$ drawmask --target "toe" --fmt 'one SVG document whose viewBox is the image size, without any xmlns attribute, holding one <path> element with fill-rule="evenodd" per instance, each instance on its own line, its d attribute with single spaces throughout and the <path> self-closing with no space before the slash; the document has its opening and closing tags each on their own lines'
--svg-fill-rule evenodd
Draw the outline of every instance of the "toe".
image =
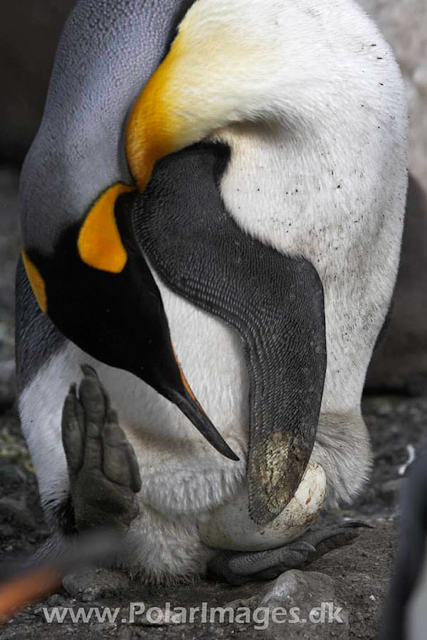
<svg viewBox="0 0 427 640">
<path fill-rule="evenodd" d="M 119 425 L 116 412 L 110 410 L 105 426 L 102 432 L 103 448 L 103 471 L 105 476 L 111 481 L 123 486 L 130 487 L 135 494 L 141 489 L 141 481 L 138 463 L 133 448 L 129 443 L 124 432 Z"/>
<path fill-rule="evenodd" d="M 346 544 L 346 541 L 351 541 L 360 535 L 360 528 L 368 528 L 371 526 L 359 521 L 351 521 L 340 525 L 336 525 L 317 530 L 310 531 L 302 537 L 302 541 L 307 542 L 317 548 L 319 544 L 324 543 L 330 540 L 335 543 L 336 546 L 342 546 L 342 544 Z M 343 542 L 340 544 L 341 539 Z"/>
<path fill-rule="evenodd" d="M 329 551 L 351 543 L 359 535 L 361 527 L 370 527 L 363 522 L 353 521 L 342 525 L 338 525 L 306 533 L 302 538 L 280 548 L 258 552 L 223 552 L 214 557 L 209 563 L 208 570 L 213 577 L 224 579 L 228 582 L 235 584 L 242 584 L 251 580 L 272 580 L 286 570 L 304 567 Z"/>
<path fill-rule="evenodd" d="M 300 551 L 308 553 L 314 553 L 316 550 L 314 546 L 308 542 L 302 540 L 298 541 L 291 543 L 289 548 L 292 548 L 293 551 Z"/>
<path fill-rule="evenodd" d="M 76 385 L 71 385 L 69 392 L 65 400 L 62 416 L 62 437 L 63 445 L 70 473 L 76 474 L 83 464 L 84 452 L 84 438 L 85 434 L 83 409 L 77 397 Z"/>
<path fill-rule="evenodd" d="M 88 437 L 99 437 L 101 429 L 105 421 L 109 407 L 109 400 L 106 392 L 103 388 L 97 375 L 94 369 L 87 365 L 83 365 L 82 369 L 84 376 L 79 388 L 79 396 L 85 415 L 86 428 Z"/>
<path fill-rule="evenodd" d="M 310 555 L 310 561 L 316 560 L 330 551 L 352 543 L 360 534 L 362 528 L 370 528 L 370 525 L 357 521 L 352 521 L 341 525 L 337 525 L 318 530 L 308 532 L 302 539 L 315 547 L 315 554 Z"/>
</svg>

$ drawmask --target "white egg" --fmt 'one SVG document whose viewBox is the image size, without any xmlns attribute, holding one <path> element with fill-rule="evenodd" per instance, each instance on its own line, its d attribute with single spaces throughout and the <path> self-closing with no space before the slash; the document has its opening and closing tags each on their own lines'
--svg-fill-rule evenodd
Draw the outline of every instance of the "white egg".
<svg viewBox="0 0 427 640">
<path fill-rule="evenodd" d="M 271 549 L 281 546 L 298 538 L 305 532 L 316 519 L 323 505 L 326 491 L 326 477 L 323 468 L 318 463 L 310 462 L 306 470 L 302 480 L 293 498 L 279 516 L 266 525 L 258 525 L 250 518 L 248 508 L 248 496 L 246 487 L 234 496 L 232 500 L 213 511 L 208 519 L 198 525 L 201 540 L 208 546 L 216 549 L 242 551 L 259 551 Z"/>
</svg>

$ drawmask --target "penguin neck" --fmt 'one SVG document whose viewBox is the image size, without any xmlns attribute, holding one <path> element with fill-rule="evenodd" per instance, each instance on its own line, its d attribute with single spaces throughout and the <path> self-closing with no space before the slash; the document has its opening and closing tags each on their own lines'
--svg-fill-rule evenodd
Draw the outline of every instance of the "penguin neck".
<svg viewBox="0 0 427 640">
<path fill-rule="evenodd" d="M 173 38 L 178 24 L 194 0 L 162 0 L 162 7 L 139 0 L 104 0 L 101 4 L 96 0 L 83 0 L 78 3 L 67 21 L 59 43 L 42 122 L 23 167 L 20 190 L 22 229 L 25 243 L 44 253 L 49 253 L 63 231 L 76 222 L 82 220 L 92 205 L 105 190 L 119 182 L 132 184 L 125 153 L 124 133 L 128 115 L 136 98 L 162 60 Z"/>
</svg>

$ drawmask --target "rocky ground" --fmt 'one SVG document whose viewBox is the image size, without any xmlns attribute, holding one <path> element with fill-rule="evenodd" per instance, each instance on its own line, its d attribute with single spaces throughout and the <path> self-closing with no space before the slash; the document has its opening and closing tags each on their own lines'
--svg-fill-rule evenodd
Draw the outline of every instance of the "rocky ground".
<svg viewBox="0 0 427 640">
<path fill-rule="evenodd" d="M 412 449 L 426 440 L 427 399 L 396 396 L 368 396 L 364 401 L 364 414 L 371 433 L 375 457 L 373 476 L 362 497 L 348 508 L 324 515 L 328 521 L 342 521 L 357 518 L 374 525 L 374 529 L 365 529 L 352 545 L 332 552 L 314 563 L 304 571 L 290 571 L 274 582 L 232 587 L 224 584 L 202 581 L 190 585 L 159 588 L 148 587 L 129 581 L 127 586 L 118 588 L 113 574 L 100 572 L 98 580 L 102 586 L 94 590 L 91 580 L 86 586 L 71 576 L 66 581 L 66 587 L 43 603 L 28 608 L 0 629 L 0 638 L 4 640 L 87 638 L 94 640 L 101 638 L 166 638 L 172 640 L 191 638 L 203 640 L 239 637 L 246 638 L 375 638 L 394 556 L 398 493 L 404 481 L 405 467 Z M 10 170 L 0 171 L 0 247 L 2 263 L 0 273 L 0 547 L 2 556 L 34 550 L 48 535 L 40 508 L 36 481 L 17 417 L 13 381 L 13 271 L 19 244 L 16 199 L 17 173 Z M 249 622 L 243 615 L 232 624 L 220 621 L 218 616 L 211 622 L 203 623 L 196 614 L 194 623 L 173 617 L 169 622 L 145 615 L 137 616 L 135 624 L 128 624 L 129 602 L 140 602 L 163 609 L 168 601 L 173 606 L 200 606 L 204 601 L 211 607 L 228 605 L 237 614 L 241 606 L 266 607 L 270 617 L 269 627 L 263 630 L 265 613 L 261 609 Z M 69 618 L 62 624 L 46 622 L 43 607 L 82 607 L 87 611 L 96 605 L 121 609 L 114 622 L 102 622 L 93 618 L 90 624 L 71 622 Z M 330 602 L 343 610 L 337 614 L 341 622 L 315 624 L 301 621 L 311 608 L 319 606 L 321 602 Z M 279 623 L 272 620 L 273 608 L 279 606 L 289 609 L 294 606 L 301 609 L 300 621 Z"/>
<path fill-rule="evenodd" d="M 353 545 L 332 552 L 320 559 L 302 572 L 292 571 L 273 582 L 252 584 L 236 587 L 202 581 L 191 585 L 165 588 L 146 587 L 130 581 L 126 589 L 114 585 L 114 575 L 98 576 L 103 587 L 94 590 L 90 580 L 82 592 L 82 582 L 68 577 L 65 588 L 45 602 L 28 608 L 0 630 L 2 640 L 89 638 L 93 640 L 106 637 L 125 639 L 160 637 L 175 640 L 185 638 L 204 639 L 241 637 L 248 638 L 298 638 L 375 638 L 394 557 L 396 522 L 396 498 L 402 483 L 405 464 L 408 460 L 408 446 L 416 446 L 425 441 L 427 408 L 427 400 L 398 397 L 371 397 L 364 401 L 364 413 L 371 432 L 375 454 L 374 474 L 362 498 L 350 508 L 327 514 L 327 520 L 340 521 L 356 518 L 373 524 L 376 528 L 364 530 Z M 36 481 L 13 407 L 0 418 L 1 437 L 0 496 L 0 532 L 1 548 L 4 553 L 32 551 L 47 535 L 39 505 Z M 270 624 L 269 629 L 255 629 L 256 621 L 251 624 L 201 623 L 155 624 L 144 616 L 136 618 L 137 624 L 121 623 L 122 619 L 129 616 L 129 602 L 143 602 L 149 607 L 164 607 L 170 601 L 172 608 L 177 606 L 196 607 L 207 601 L 209 607 L 229 606 L 274 607 L 300 607 L 302 611 L 319 606 L 321 602 L 333 602 L 335 607 L 342 607 L 342 623 L 321 624 L 297 623 Z M 102 623 L 94 619 L 92 624 L 75 623 L 47 624 L 42 608 L 54 606 L 89 609 L 95 606 L 121 608 L 116 623 Z"/>
</svg>

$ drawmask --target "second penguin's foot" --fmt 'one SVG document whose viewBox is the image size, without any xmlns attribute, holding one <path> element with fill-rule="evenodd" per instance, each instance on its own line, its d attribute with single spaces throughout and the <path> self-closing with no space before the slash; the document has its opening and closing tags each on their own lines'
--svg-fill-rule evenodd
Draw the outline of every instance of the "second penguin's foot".
<svg viewBox="0 0 427 640">
<path fill-rule="evenodd" d="M 348 544 L 358 537 L 360 528 L 368 526 L 360 522 L 350 522 L 343 525 L 338 525 L 315 531 L 310 531 L 299 539 L 284 546 L 271 550 L 255 552 L 243 552 L 225 551 L 221 552 L 210 561 L 208 570 L 211 577 L 234 584 L 242 584 L 253 581 L 274 579 L 287 570 L 302 568 L 332 550 Z"/>
</svg>

